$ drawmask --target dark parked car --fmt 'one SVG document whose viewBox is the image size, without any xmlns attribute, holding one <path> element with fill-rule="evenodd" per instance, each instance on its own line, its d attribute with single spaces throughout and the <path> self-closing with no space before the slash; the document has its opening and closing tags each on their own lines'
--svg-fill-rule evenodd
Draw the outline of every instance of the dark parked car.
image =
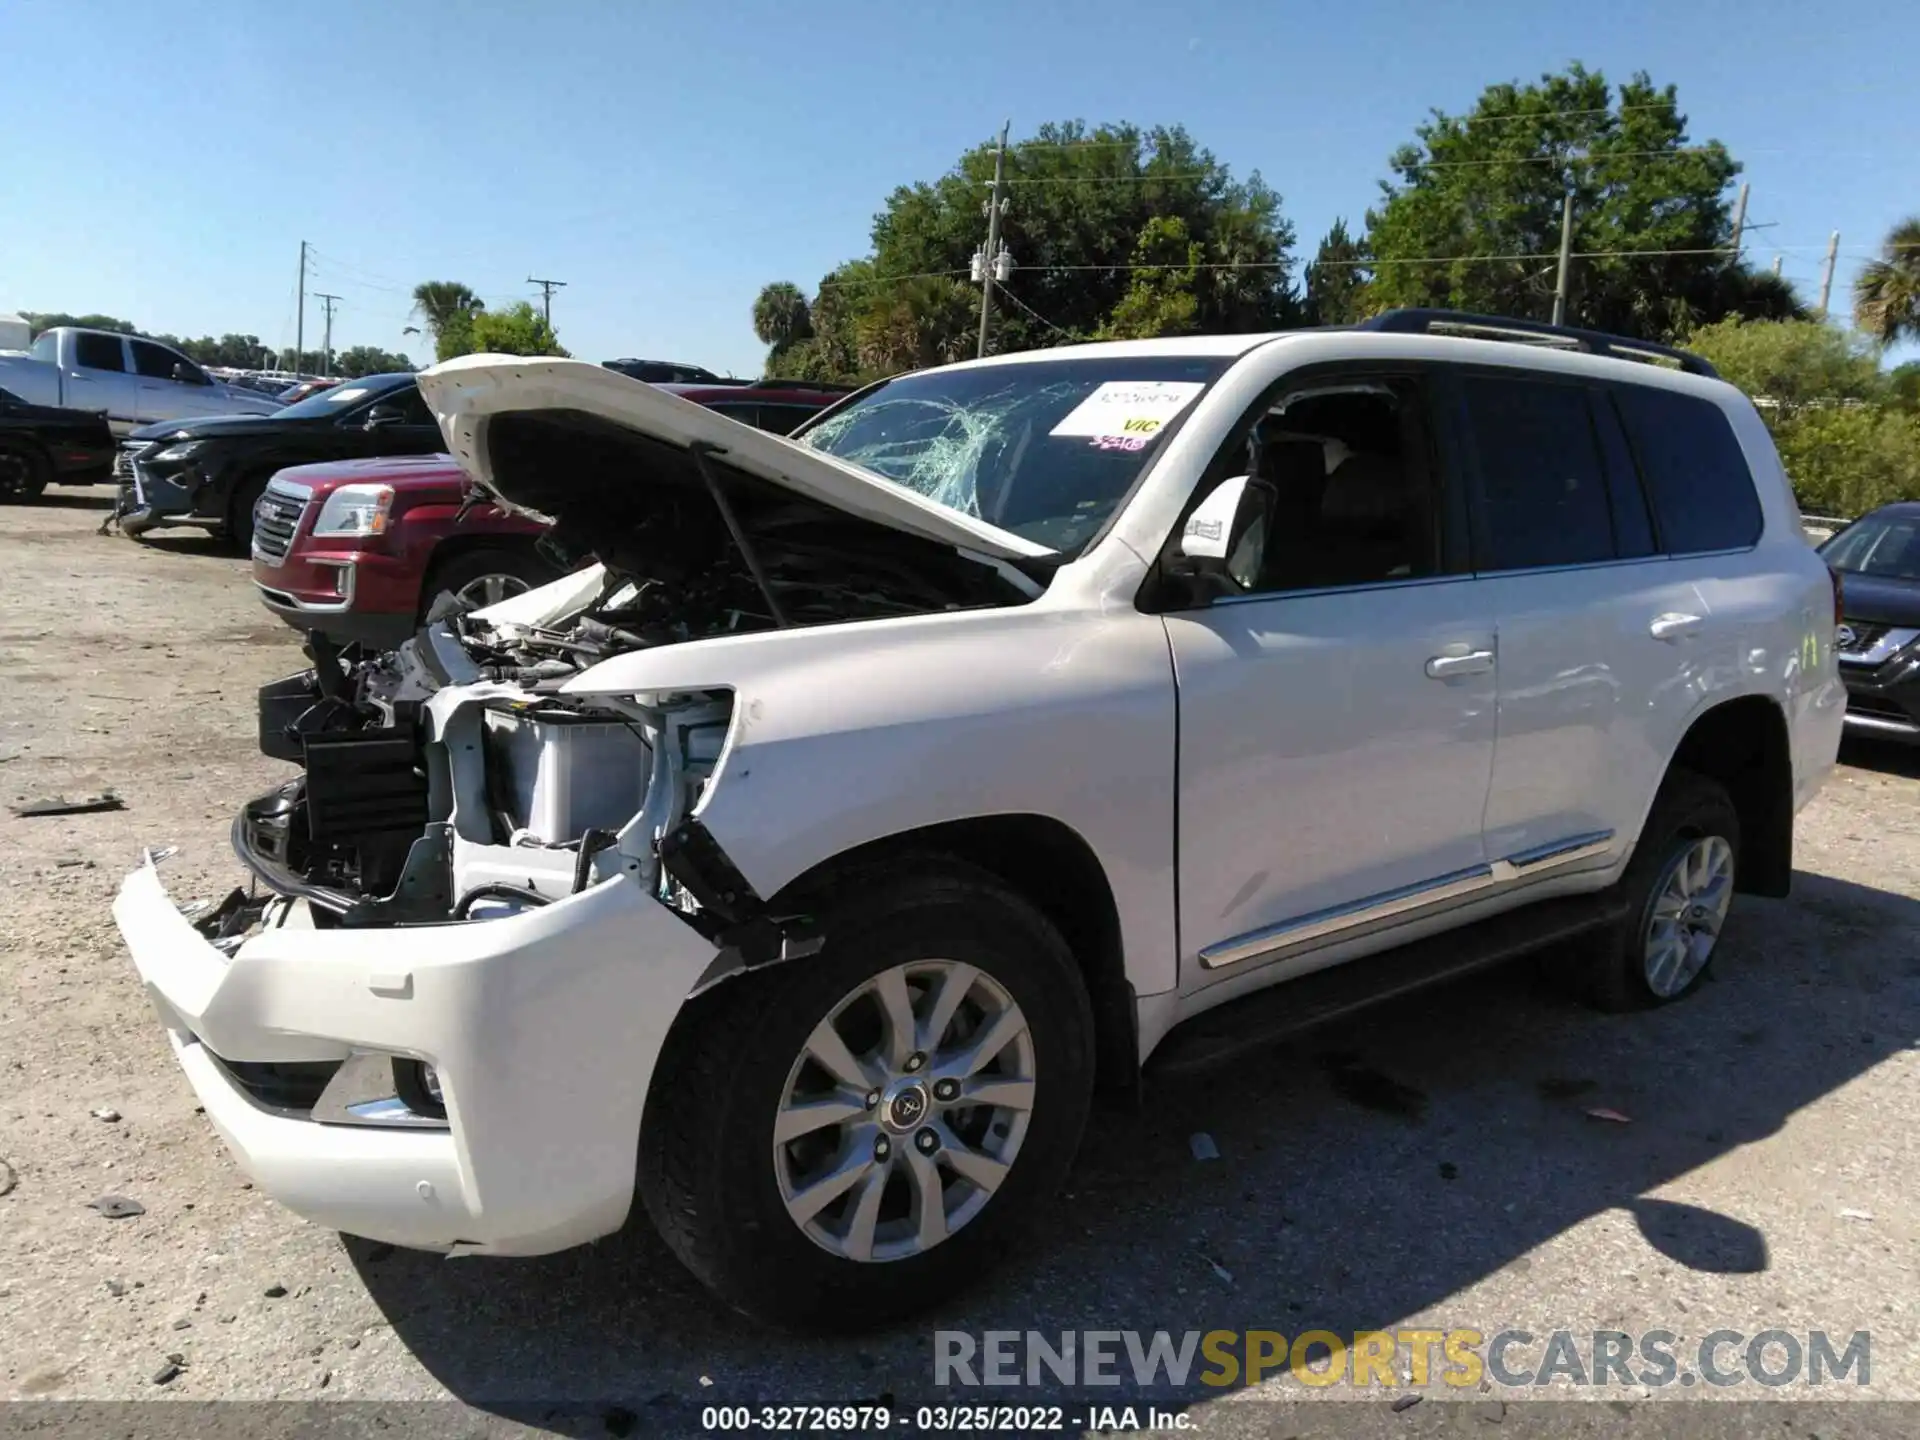
<svg viewBox="0 0 1920 1440">
<path fill-rule="evenodd" d="M 51 483 L 80 485 L 109 480 L 116 447 L 104 413 L 31 404 L 0 388 L 0 503 L 33 500 Z"/>
<path fill-rule="evenodd" d="M 647 383 L 719 384 L 724 382 L 721 377 L 703 367 L 688 363 L 631 358 L 602 361 L 603 367 Z"/>
<path fill-rule="evenodd" d="M 1889 504 L 1855 521 L 1819 547 L 1821 555 L 1842 578 L 1842 620 L 1836 635 L 1836 650 L 1848 696 L 1846 727 L 1848 735 L 1920 743 L 1920 501 Z"/>
<path fill-rule="evenodd" d="M 119 514 L 126 532 L 135 536 L 166 525 L 195 525 L 213 530 L 244 550 L 251 546 L 254 510 L 273 473 L 291 466 L 324 461 L 436 453 L 444 447 L 440 430 L 422 400 L 414 374 L 365 376 L 320 392 L 270 415 L 218 417 L 150 426 L 131 433 L 114 468 L 121 481 Z"/>
</svg>

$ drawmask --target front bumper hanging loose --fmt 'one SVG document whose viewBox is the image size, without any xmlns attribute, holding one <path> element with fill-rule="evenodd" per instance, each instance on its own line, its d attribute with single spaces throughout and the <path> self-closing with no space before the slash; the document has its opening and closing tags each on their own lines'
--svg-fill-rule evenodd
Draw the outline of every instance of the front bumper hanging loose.
<svg viewBox="0 0 1920 1440">
<path fill-rule="evenodd" d="M 230 956 L 202 935 L 171 901 L 151 856 L 124 881 L 113 911 L 140 978 L 207 1115 L 260 1190 L 317 1224 L 391 1243 L 449 1252 L 531 1256 L 565 1248 L 619 1229 L 632 1203 L 639 1126 L 653 1069 L 673 1016 L 716 956 L 716 948 L 627 876 L 617 876 L 570 897 L 504 918 L 374 929 L 279 926 L 241 941 Z M 445 1128 L 329 1123 L 297 1105 L 298 1084 L 283 1081 L 368 1056 L 409 1057 L 433 1066 L 445 1098 Z"/>
</svg>

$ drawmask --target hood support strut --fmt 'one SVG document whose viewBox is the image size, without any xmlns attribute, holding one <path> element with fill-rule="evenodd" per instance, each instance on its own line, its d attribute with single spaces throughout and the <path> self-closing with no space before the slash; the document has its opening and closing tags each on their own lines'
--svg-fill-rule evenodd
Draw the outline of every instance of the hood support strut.
<svg viewBox="0 0 1920 1440">
<path fill-rule="evenodd" d="M 791 624 L 775 595 L 769 579 L 735 514 L 717 477 L 711 468 L 710 455 L 725 453 L 721 447 L 701 440 L 688 445 L 689 452 L 734 542 L 768 606 L 778 628 L 791 628 Z"/>
</svg>

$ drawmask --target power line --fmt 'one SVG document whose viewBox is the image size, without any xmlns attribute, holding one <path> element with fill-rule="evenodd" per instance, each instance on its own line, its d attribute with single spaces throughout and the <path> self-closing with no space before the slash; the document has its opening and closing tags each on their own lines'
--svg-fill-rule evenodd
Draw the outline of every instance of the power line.
<svg viewBox="0 0 1920 1440">
<path fill-rule="evenodd" d="M 1073 333 L 1064 329 L 1040 314 L 1022 300 L 1009 289 L 1003 286 L 997 293 L 1003 298 L 1011 301 L 1027 314 L 1054 332 L 1070 339 L 1076 338 Z"/>
<path fill-rule="evenodd" d="M 822 282 L 818 289 L 859 288 L 872 285 L 897 283 L 922 279 L 965 276 L 970 272 L 965 269 L 948 269 L 899 275 L 877 276 L 864 279 L 832 280 Z"/>
</svg>

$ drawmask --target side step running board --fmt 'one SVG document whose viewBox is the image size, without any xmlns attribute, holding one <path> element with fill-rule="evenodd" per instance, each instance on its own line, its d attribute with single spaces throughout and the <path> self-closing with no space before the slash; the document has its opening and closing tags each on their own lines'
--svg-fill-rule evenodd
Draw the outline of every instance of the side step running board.
<svg viewBox="0 0 1920 1440">
<path fill-rule="evenodd" d="M 1621 920 L 1627 911 L 1623 898 L 1611 889 L 1592 895 L 1568 897 L 1525 906 L 1468 927 L 1438 934 L 1394 950 L 1330 967 L 1219 1006 L 1173 1028 L 1146 1063 L 1149 1075 L 1176 1075 L 1203 1070 L 1379 1003 L 1585 935 Z"/>
</svg>

